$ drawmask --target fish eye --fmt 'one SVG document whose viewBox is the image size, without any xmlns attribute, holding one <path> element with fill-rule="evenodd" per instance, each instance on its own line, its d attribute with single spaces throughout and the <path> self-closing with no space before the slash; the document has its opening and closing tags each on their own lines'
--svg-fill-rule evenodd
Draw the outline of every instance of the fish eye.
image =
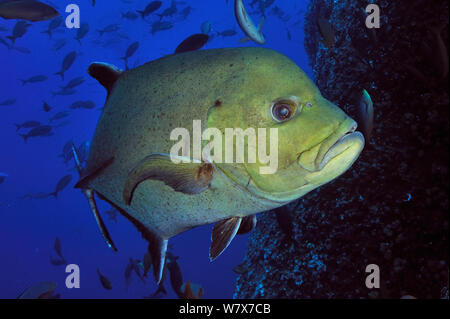
<svg viewBox="0 0 450 319">
<path fill-rule="evenodd" d="M 296 104 L 291 101 L 283 100 L 279 101 L 278 101 L 272 105 L 272 116 L 276 122 L 283 122 L 289 120 L 295 113 L 296 108 Z"/>
</svg>

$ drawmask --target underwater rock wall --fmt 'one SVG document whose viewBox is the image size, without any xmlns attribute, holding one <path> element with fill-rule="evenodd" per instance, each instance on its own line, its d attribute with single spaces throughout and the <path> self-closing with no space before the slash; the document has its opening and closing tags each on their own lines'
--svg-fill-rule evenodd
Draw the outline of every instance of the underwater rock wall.
<svg viewBox="0 0 450 319">
<path fill-rule="evenodd" d="M 305 46 L 314 72 L 315 82 L 324 96 L 341 107 L 348 114 L 356 119 L 358 100 L 363 88 L 368 91 L 374 103 L 375 117 L 372 139 L 351 169 L 336 180 L 308 194 L 301 199 L 291 220 L 285 218 L 292 228 L 281 228 L 273 211 L 258 215 L 258 223 L 250 238 L 245 258 L 237 281 L 234 298 L 399 298 L 405 295 L 411 295 L 417 298 L 448 298 L 449 241 L 448 236 L 449 164 L 449 115 L 448 80 L 442 60 L 432 28 L 441 25 L 441 37 L 447 47 L 449 42 L 448 23 L 448 0 L 431 1 L 417 0 L 412 2 L 398 1 L 376 1 L 381 10 L 381 28 L 374 31 L 365 28 L 365 2 L 356 0 L 312 0 L 305 15 Z M 335 43 L 328 48 L 322 42 L 317 23 L 319 16 L 329 20 L 335 32 Z M 367 264 L 378 264 L 381 274 L 381 289 L 368 289 L 365 285 Z"/>
</svg>

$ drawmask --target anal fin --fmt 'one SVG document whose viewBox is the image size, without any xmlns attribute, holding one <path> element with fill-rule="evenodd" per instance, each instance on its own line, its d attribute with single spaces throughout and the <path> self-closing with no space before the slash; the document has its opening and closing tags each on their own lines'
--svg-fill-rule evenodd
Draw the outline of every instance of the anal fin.
<svg viewBox="0 0 450 319">
<path fill-rule="evenodd" d="M 251 215 L 243 218 L 241 224 L 237 233 L 239 235 L 246 234 L 253 230 L 256 226 L 257 220 L 256 215 Z"/>
<path fill-rule="evenodd" d="M 210 259 L 212 261 L 218 257 L 229 245 L 237 233 L 242 221 L 242 217 L 232 217 L 227 219 L 217 222 L 214 227 L 212 233 L 212 240 L 209 253 Z"/>
</svg>

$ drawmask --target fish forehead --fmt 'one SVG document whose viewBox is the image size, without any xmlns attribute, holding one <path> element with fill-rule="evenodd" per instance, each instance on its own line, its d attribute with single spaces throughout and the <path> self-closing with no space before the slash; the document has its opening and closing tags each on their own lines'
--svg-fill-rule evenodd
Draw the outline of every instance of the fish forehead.
<svg viewBox="0 0 450 319">
<path fill-rule="evenodd" d="M 192 133 L 193 120 L 201 120 L 204 129 L 207 124 L 208 111 L 219 97 L 225 99 L 239 90 L 246 90 L 241 85 L 241 79 L 248 72 L 249 62 L 259 56 L 261 64 L 280 54 L 274 51 L 258 48 L 238 48 L 209 50 L 179 54 L 160 59 L 123 73 L 117 81 L 106 103 L 95 132 L 85 172 L 91 171 L 114 156 L 114 162 L 103 173 L 92 181 L 91 186 L 99 193 L 147 226 L 167 238 L 194 226 L 209 223 L 238 214 L 244 216 L 270 208 L 269 204 L 259 199 L 248 198 L 248 194 L 230 184 L 226 177 L 218 178 L 217 185 L 219 192 L 207 191 L 202 194 L 191 196 L 174 191 L 159 181 L 144 181 L 137 190 L 131 206 L 124 205 L 122 193 L 128 174 L 140 160 L 153 153 L 163 153 L 168 154 L 175 141 L 170 140 L 170 133 L 175 128 L 185 128 Z M 230 204 L 229 198 L 237 199 Z"/>
</svg>

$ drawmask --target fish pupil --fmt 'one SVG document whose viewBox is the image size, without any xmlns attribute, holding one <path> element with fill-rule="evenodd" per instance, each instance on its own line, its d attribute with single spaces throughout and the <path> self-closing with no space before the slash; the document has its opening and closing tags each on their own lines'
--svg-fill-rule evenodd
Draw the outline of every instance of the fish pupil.
<svg viewBox="0 0 450 319">
<path fill-rule="evenodd" d="M 274 111 L 274 115 L 276 119 L 281 120 L 285 120 L 291 117 L 292 111 L 290 106 L 286 104 L 279 104 L 275 106 Z"/>
</svg>

